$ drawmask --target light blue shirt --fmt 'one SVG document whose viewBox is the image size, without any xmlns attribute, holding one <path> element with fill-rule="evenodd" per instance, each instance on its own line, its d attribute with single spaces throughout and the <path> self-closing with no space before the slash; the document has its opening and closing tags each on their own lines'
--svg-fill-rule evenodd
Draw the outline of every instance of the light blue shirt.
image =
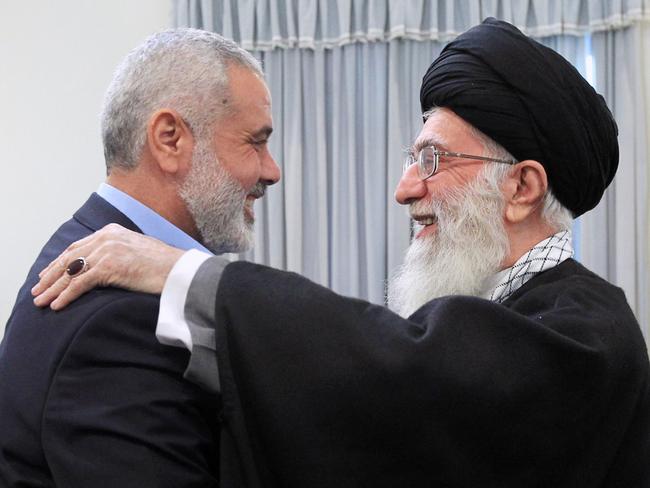
<svg viewBox="0 0 650 488">
<path fill-rule="evenodd" d="M 107 201 L 130 219 L 146 235 L 157 239 L 171 246 L 184 250 L 188 250 L 195 249 L 207 253 L 214 254 L 186 233 L 174 225 L 151 209 L 132 197 L 106 183 L 102 183 L 98 189 L 97 194 Z"/>
</svg>

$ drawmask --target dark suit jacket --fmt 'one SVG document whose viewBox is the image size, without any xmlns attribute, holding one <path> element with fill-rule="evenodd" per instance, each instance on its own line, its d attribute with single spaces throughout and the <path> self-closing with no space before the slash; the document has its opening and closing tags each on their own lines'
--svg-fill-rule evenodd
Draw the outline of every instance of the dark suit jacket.
<svg viewBox="0 0 650 488">
<path fill-rule="evenodd" d="M 33 306 L 30 289 L 37 281 L 37 273 L 71 243 L 112 222 L 139 232 L 131 221 L 100 197 L 94 193 L 81 209 L 53 235 L 38 257 L 20 291 L 0 348 L 0 487 L 165 487 L 214 486 L 217 478 L 218 445 L 214 411 L 218 408 L 216 396 L 207 394 L 181 378 L 189 358 L 186 350 L 160 345 L 154 337 L 160 297 L 110 288 L 93 290 L 59 313 Z"/>
</svg>

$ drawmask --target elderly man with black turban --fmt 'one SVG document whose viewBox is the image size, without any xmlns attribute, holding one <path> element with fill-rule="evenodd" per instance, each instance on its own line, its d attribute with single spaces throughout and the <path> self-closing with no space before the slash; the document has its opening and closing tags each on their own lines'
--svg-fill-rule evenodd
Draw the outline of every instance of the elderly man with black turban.
<svg viewBox="0 0 650 488">
<path fill-rule="evenodd" d="M 59 308 L 94 284 L 137 287 L 163 296 L 157 334 L 160 340 L 185 346 L 193 351 L 185 378 L 220 392 L 223 400 L 221 465 L 224 486 L 363 487 L 451 486 L 456 487 L 650 487 L 650 383 L 647 351 L 639 327 L 622 291 L 572 260 L 571 219 L 596 206 L 618 167 L 617 127 L 603 100 L 567 61 L 508 24 L 490 19 L 450 42 L 426 72 L 420 93 L 425 123 L 413 146 L 395 195 L 421 226 L 401 268 L 389 285 L 389 309 L 338 295 L 300 276 L 245 262 L 228 263 L 220 258 L 181 252 L 112 228 L 72 247 L 45 272 L 34 292 L 37 304 Z M 81 256 L 91 263 L 90 270 L 75 276 L 61 275 L 60 265 Z M 125 242 L 133 248 L 131 253 L 123 252 Z"/>
</svg>

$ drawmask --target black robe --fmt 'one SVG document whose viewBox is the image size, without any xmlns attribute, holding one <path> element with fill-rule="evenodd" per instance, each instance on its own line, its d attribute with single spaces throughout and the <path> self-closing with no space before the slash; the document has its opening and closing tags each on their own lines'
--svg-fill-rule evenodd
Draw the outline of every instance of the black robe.
<svg viewBox="0 0 650 488">
<path fill-rule="evenodd" d="M 216 296 L 217 355 L 223 402 L 222 486 L 341 487 L 650 487 L 650 386 L 647 347 L 622 291 L 570 259 L 532 279 L 502 304 L 463 295 L 432 300 L 405 321 L 385 308 L 359 300 L 342 297 L 297 275 L 243 262 L 226 266 Z"/>
</svg>

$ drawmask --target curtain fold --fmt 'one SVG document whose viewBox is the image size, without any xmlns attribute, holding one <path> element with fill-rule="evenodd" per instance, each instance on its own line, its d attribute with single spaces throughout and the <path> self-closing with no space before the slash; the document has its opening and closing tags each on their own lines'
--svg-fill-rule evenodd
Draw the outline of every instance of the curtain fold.
<svg viewBox="0 0 650 488">
<path fill-rule="evenodd" d="M 650 64 L 650 24 L 645 20 L 623 30 L 597 33 L 592 37 L 592 46 L 596 69 L 594 82 L 597 90 L 603 94 L 618 124 L 619 132 L 620 161 L 616 176 L 607 191 L 601 204 L 581 218 L 583 260 L 597 273 L 624 289 L 630 304 L 641 324 L 647 341 L 650 342 L 650 289 L 649 285 L 650 255 L 650 197 L 647 191 L 650 185 L 649 156 L 650 127 L 647 115 L 650 109 L 650 80 L 647 75 Z"/>
<path fill-rule="evenodd" d="M 566 34 L 581 35 L 585 33 L 627 26 L 638 20 L 650 17 L 650 8 L 644 0 L 375 0 L 177 0 L 173 6 L 177 26 L 202 26 L 231 38 L 248 50 L 271 50 L 275 48 L 329 48 L 357 42 L 371 42 L 403 39 L 446 42 L 490 15 L 510 22 L 529 35 L 537 37 Z"/>
<path fill-rule="evenodd" d="M 406 210 L 391 198 L 400 176 L 404 150 L 420 130 L 419 89 L 422 75 L 450 37 L 491 15 L 516 23 L 530 33 L 554 34 L 537 39 L 566 57 L 604 95 L 619 124 L 620 162 L 617 175 L 598 207 L 577 220 L 576 247 L 580 261 L 600 275 L 623 288 L 649 342 L 650 320 L 649 258 L 650 254 L 648 143 L 650 100 L 650 29 L 643 0 L 597 1 L 413 0 L 293 0 L 175 0 L 176 23 L 215 31 L 239 41 L 263 62 L 273 102 L 274 133 L 269 146 L 283 172 L 283 178 L 257 205 L 255 249 L 245 255 L 247 259 L 300 273 L 340 293 L 383 303 L 385 280 L 401 262 L 410 239 L 410 222 Z M 587 36 L 559 35 L 591 29 L 610 29 Z M 610 30 L 631 23 L 629 28 Z"/>
</svg>

